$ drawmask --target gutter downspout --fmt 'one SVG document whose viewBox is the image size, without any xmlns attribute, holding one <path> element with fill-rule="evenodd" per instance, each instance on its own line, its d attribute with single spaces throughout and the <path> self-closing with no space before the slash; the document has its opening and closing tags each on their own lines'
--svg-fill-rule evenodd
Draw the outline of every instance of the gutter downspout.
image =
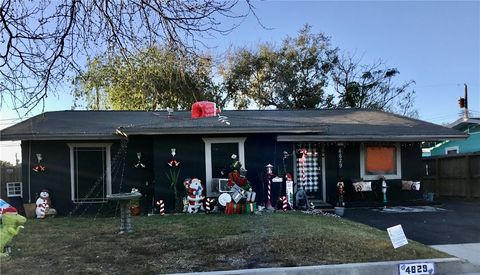
<svg viewBox="0 0 480 275">
<path fill-rule="evenodd" d="M 31 163 L 31 141 L 29 141 L 29 153 L 28 168 L 27 166 L 28 172 L 28 187 L 29 193 L 28 197 L 29 199 L 29 203 L 31 203 L 31 169 L 30 171 Z"/>
</svg>

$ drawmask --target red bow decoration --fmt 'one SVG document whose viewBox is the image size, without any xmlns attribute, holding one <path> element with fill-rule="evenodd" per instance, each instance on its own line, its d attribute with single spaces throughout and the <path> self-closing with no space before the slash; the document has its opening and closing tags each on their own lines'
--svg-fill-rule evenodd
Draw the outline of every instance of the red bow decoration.
<svg viewBox="0 0 480 275">
<path fill-rule="evenodd" d="M 33 171 L 38 172 L 42 172 L 46 170 L 46 167 L 42 165 L 35 165 L 37 166 L 33 167 Z"/>
<path fill-rule="evenodd" d="M 180 164 L 180 162 L 174 159 L 171 159 L 167 164 L 171 167 L 178 167 Z"/>
</svg>

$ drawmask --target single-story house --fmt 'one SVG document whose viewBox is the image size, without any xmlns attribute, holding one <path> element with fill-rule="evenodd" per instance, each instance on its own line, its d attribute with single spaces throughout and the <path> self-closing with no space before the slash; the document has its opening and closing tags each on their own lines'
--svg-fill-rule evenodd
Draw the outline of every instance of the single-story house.
<svg viewBox="0 0 480 275">
<path fill-rule="evenodd" d="M 78 206 L 94 203 L 98 205 L 105 204 L 107 194 L 130 191 L 134 187 L 145 193 L 153 192 L 153 197 L 148 197 L 147 201 L 165 200 L 167 210 L 173 208 L 173 191 L 167 178 L 170 168 L 167 164 L 172 158 L 171 149 L 175 147 L 175 159 L 180 162 L 180 179 L 196 177 L 205 185 L 207 196 L 218 196 L 218 178 L 226 177 L 219 172 L 231 162 L 230 155 L 235 154 L 247 170 L 247 177 L 257 194 L 257 202 L 262 203 L 265 197 L 264 184 L 265 165 L 272 164 L 277 175 L 286 172 L 293 174 L 295 184 L 302 184 L 310 198 L 319 201 L 334 203 L 337 199 L 337 183 L 341 178 L 346 184 L 346 201 L 367 199 L 382 201 L 381 191 L 379 196 L 362 196 L 351 186 L 354 181 L 372 181 L 374 191 L 381 190 L 380 176 L 384 176 L 389 187 L 387 193 L 390 200 L 401 199 L 395 190 L 400 190 L 401 180 L 421 180 L 424 170 L 422 162 L 421 141 L 465 139 L 468 135 L 457 130 L 381 111 L 362 109 L 320 109 L 316 110 L 259 110 L 221 111 L 221 117 L 192 118 L 190 111 L 179 111 L 171 113 L 164 111 L 60 111 L 44 113 L 0 131 L 0 140 L 21 140 L 23 175 L 23 202 L 34 202 L 37 194 L 44 188 L 49 188 L 53 204 L 59 214 L 65 214 Z"/>
<path fill-rule="evenodd" d="M 432 148 L 428 148 L 429 154 L 423 156 L 440 156 L 445 155 L 458 154 L 473 153 L 480 152 L 480 118 L 467 118 L 463 117 L 448 125 L 447 127 L 461 131 L 465 133 L 469 134 L 468 138 L 463 140 L 448 140 L 441 142 L 437 144 Z"/>
</svg>

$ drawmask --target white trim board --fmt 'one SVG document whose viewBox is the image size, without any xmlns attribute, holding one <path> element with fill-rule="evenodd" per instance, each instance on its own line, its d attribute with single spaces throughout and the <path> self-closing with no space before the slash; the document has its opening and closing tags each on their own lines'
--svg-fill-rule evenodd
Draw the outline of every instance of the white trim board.
<svg viewBox="0 0 480 275">
<path fill-rule="evenodd" d="M 246 137 L 238 137 L 234 138 L 202 138 L 205 144 L 205 161 L 206 183 L 205 181 L 207 197 L 212 195 L 211 185 L 212 185 L 212 169 L 211 148 L 211 144 L 220 143 L 238 143 L 238 159 L 242 164 L 243 168 L 247 169 L 245 161 L 245 145 Z"/>
<path fill-rule="evenodd" d="M 112 195 L 112 189 L 111 166 L 111 147 L 112 143 L 67 143 L 70 149 L 70 168 L 71 190 L 71 198 L 74 203 L 82 203 L 75 200 L 75 170 L 74 163 L 75 165 L 74 156 L 74 148 L 105 148 L 106 160 L 106 189 L 107 195 Z"/>
<path fill-rule="evenodd" d="M 364 180 L 378 180 L 380 176 L 382 176 L 386 179 L 401 179 L 402 175 L 401 166 L 401 151 L 400 144 L 398 143 L 393 143 L 393 144 L 396 148 L 396 174 L 373 175 L 366 175 L 365 172 L 365 144 L 361 142 L 360 149 L 360 177 Z"/>
</svg>

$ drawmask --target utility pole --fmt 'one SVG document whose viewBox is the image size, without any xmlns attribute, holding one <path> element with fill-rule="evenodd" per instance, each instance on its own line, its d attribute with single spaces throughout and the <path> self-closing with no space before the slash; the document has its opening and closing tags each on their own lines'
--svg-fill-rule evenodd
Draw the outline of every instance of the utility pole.
<svg viewBox="0 0 480 275">
<path fill-rule="evenodd" d="M 465 101 L 464 118 L 467 119 L 468 119 L 468 98 L 467 85 L 468 84 L 464 83 L 464 95 Z"/>
<path fill-rule="evenodd" d="M 464 119 L 468 119 L 469 115 L 468 114 L 468 95 L 467 84 L 464 84 L 464 98 L 460 97 L 458 101 L 459 105 L 459 107 L 464 109 Z"/>
</svg>

